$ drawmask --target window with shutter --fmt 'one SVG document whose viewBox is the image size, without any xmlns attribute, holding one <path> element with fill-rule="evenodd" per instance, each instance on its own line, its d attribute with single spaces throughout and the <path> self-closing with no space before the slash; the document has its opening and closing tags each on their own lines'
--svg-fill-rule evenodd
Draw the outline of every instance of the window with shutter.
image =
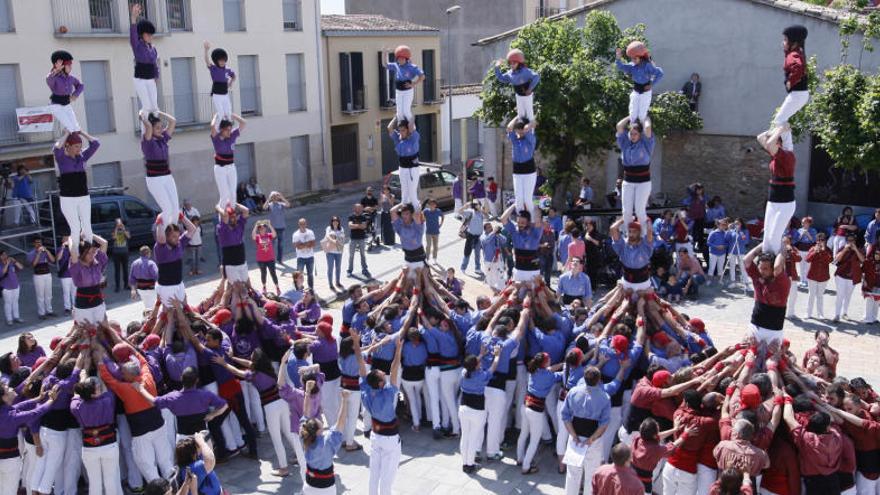
<svg viewBox="0 0 880 495">
<path fill-rule="evenodd" d="M 81 61 L 82 80 L 85 87 L 84 93 L 87 127 L 90 133 L 97 134 L 111 132 L 115 130 L 112 108 L 112 101 L 108 78 L 108 62 L 104 61 Z"/>
</svg>

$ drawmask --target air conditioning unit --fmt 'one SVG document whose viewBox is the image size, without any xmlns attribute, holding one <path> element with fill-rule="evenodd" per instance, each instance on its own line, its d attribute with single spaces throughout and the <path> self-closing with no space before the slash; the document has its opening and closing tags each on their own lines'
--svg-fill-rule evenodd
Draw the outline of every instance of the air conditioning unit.
<svg viewBox="0 0 880 495">
<path fill-rule="evenodd" d="M 283 26 L 284 24 L 284 29 L 291 30 L 298 30 L 298 22 L 296 21 L 284 21 Z"/>
</svg>

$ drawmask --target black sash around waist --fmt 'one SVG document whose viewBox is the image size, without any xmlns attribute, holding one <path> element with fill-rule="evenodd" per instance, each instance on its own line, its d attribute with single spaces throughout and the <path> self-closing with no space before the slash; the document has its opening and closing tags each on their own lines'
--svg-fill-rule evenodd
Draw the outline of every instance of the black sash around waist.
<svg viewBox="0 0 880 495">
<path fill-rule="evenodd" d="M 399 156 L 398 159 L 399 164 L 399 168 L 414 168 L 419 166 L 419 160 L 418 162 L 419 157 L 418 153 L 413 155 L 403 156 Z"/>
<path fill-rule="evenodd" d="M 279 391 L 278 386 L 273 384 L 271 387 L 259 392 L 260 397 L 261 405 L 266 405 L 280 399 L 280 395 Z"/>
<path fill-rule="evenodd" d="M 49 263 L 45 262 L 41 262 L 33 266 L 33 270 L 35 275 L 44 275 L 50 273 L 50 267 Z"/>
<path fill-rule="evenodd" d="M 751 323 L 759 327 L 765 328 L 769 330 L 781 331 L 783 329 L 786 307 L 781 307 L 771 306 L 767 304 L 755 301 L 751 319 Z"/>
<path fill-rule="evenodd" d="M 800 241 L 795 244 L 795 246 L 799 251 L 806 252 L 810 250 L 815 244 L 815 242 L 809 243 L 811 242 Z"/>
<path fill-rule="evenodd" d="M 374 416 L 372 419 L 372 431 L 373 433 L 385 436 L 394 436 L 399 434 L 399 426 L 398 419 L 395 417 L 392 421 L 388 422 L 384 422 L 377 419 Z"/>
<path fill-rule="evenodd" d="M 853 473 L 849 472 L 844 472 L 838 471 L 837 473 L 839 485 L 841 492 L 848 490 L 855 486 L 855 477 Z"/>
<path fill-rule="evenodd" d="M 465 392 L 462 392 L 461 397 L 461 405 L 467 406 L 473 409 L 478 410 L 485 410 L 485 396 L 481 394 L 473 394 Z"/>
<path fill-rule="evenodd" d="M 86 172 L 82 171 L 75 172 L 63 173 L 58 177 L 59 189 L 59 195 L 63 197 L 80 197 L 89 195 L 88 191 L 87 178 Z"/>
<path fill-rule="evenodd" d="M 639 407 L 632 404 L 631 403 L 625 428 L 628 433 L 632 433 L 638 431 L 642 422 L 646 419 L 651 416 L 650 410 Z"/>
<path fill-rule="evenodd" d="M 768 201 L 776 203 L 787 203 L 795 201 L 794 193 L 795 189 L 795 184 L 794 177 L 772 177 L 769 182 L 768 195 Z"/>
<path fill-rule="evenodd" d="M 509 373 L 502 373 L 495 371 L 492 376 L 491 380 L 487 383 L 487 387 L 489 387 L 501 390 L 506 390 L 506 382 L 508 379 Z M 515 369 L 515 363 L 513 366 Z"/>
<path fill-rule="evenodd" d="M 419 381 L 424 380 L 425 376 L 425 365 L 420 365 L 408 366 L 404 365 L 402 368 L 402 379 L 408 381 Z"/>
<path fill-rule="evenodd" d="M 70 95 L 62 95 L 52 94 L 50 97 L 50 101 L 52 104 L 65 105 L 69 105 L 71 101 Z"/>
<path fill-rule="evenodd" d="M 339 367 L 338 360 L 334 359 L 333 360 L 324 362 L 318 362 L 319 367 L 321 372 L 325 375 L 325 381 L 329 381 L 334 380 L 338 378 L 342 375 L 341 371 Z"/>
<path fill-rule="evenodd" d="M 625 166 L 623 167 L 624 181 L 631 183 L 642 183 L 650 181 L 650 163 L 645 165 L 637 165 Z"/>
<path fill-rule="evenodd" d="M 164 420 L 158 408 L 153 407 L 131 414 L 125 413 L 130 427 L 132 437 L 136 437 L 160 429 L 164 424 Z"/>
<path fill-rule="evenodd" d="M 135 65 L 134 77 L 138 79 L 146 79 L 148 80 L 157 78 L 158 70 L 156 64 L 152 63 L 145 63 L 137 62 Z"/>
<path fill-rule="evenodd" d="M 329 468 L 323 469 L 317 469 L 307 465 L 306 470 L 306 478 L 305 480 L 308 485 L 315 488 L 328 488 L 334 486 L 335 482 L 334 469 L 332 463 Z"/>
<path fill-rule="evenodd" d="M 227 154 L 215 153 L 214 160 L 215 158 L 215 164 L 221 167 L 234 164 L 234 154 Z"/>
<path fill-rule="evenodd" d="M 378 369 L 386 373 L 390 373 L 391 365 L 391 360 L 387 360 L 373 357 L 370 362 L 372 369 Z"/>
<path fill-rule="evenodd" d="M 528 92 L 530 84 L 530 82 L 527 82 L 522 84 L 513 86 L 516 95 L 521 96 L 528 96 Z"/>
<path fill-rule="evenodd" d="M 57 431 L 65 431 L 69 429 L 74 429 L 79 427 L 79 424 L 69 409 L 58 409 L 54 410 L 50 410 L 41 417 L 40 424 L 43 427 Z"/>
<path fill-rule="evenodd" d="M 193 435 L 200 431 L 206 429 L 205 417 L 207 413 L 199 413 L 188 415 L 176 416 L 177 430 L 178 434 L 183 435 Z"/>
<path fill-rule="evenodd" d="M 565 305 L 567 305 L 571 304 L 574 300 L 583 298 L 581 297 L 583 296 L 573 295 L 563 294 L 562 296 L 562 300 Z"/>
<path fill-rule="evenodd" d="M 536 166 L 534 158 L 530 158 L 529 160 L 522 162 L 513 161 L 513 174 L 527 174 L 536 173 Z"/>
<path fill-rule="evenodd" d="M 411 87 L 407 88 L 405 84 L 411 84 L 411 81 L 407 80 L 403 81 L 397 80 L 395 80 L 395 89 L 399 91 L 409 90 L 413 88 Z"/>
<path fill-rule="evenodd" d="M 545 403 L 545 398 L 541 398 L 527 392 L 524 403 L 526 407 L 534 411 L 539 412 L 543 412 L 546 410 Z"/>
<path fill-rule="evenodd" d="M 880 449 L 875 450 L 865 451 L 856 451 L 856 459 L 857 469 L 860 473 L 867 474 L 875 474 L 880 473 Z"/>
<path fill-rule="evenodd" d="M 640 268 L 630 268 L 623 265 L 623 277 L 625 281 L 635 284 L 644 282 L 649 280 L 651 273 L 650 264 Z"/>
<path fill-rule="evenodd" d="M 174 286 L 182 283 L 182 277 L 183 263 L 181 258 L 176 260 L 157 264 L 158 270 L 158 284 L 164 286 Z"/>
<path fill-rule="evenodd" d="M 0 438 L 0 459 L 7 459 L 16 458 L 20 457 L 19 445 L 17 436 L 10 438 Z"/>
<path fill-rule="evenodd" d="M 423 246 L 419 246 L 418 248 L 409 250 L 404 248 L 405 262 L 411 263 L 424 262 L 426 259 L 426 255 L 425 250 Z"/>
<path fill-rule="evenodd" d="M 225 246 L 221 247 L 223 264 L 225 266 L 234 266 L 241 265 L 246 263 L 245 247 L 243 243 L 230 246 Z"/>
<path fill-rule="evenodd" d="M 515 248 L 514 253 L 515 262 L 514 265 L 517 270 L 532 271 L 538 270 L 539 265 L 538 262 L 538 255 L 537 250 L 530 250 Z"/>
<path fill-rule="evenodd" d="M 573 416 L 572 419 L 572 426 L 579 437 L 589 437 L 593 435 L 599 427 L 599 424 L 597 420 L 590 419 Z"/>
<path fill-rule="evenodd" d="M 146 176 L 149 177 L 157 177 L 164 176 L 172 174 L 171 173 L 168 160 L 145 160 Z"/>
<path fill-rule="evenodd" d="M 152 279 L 142 279 L 138 278 L 136 281 L 136 288 L 140 290 L 152 290 L 155 288 L 156 280 Z"/>
<path fill-rule="evenodd" d="M 228 82 L 224 81 L 222 82 L 212 81 L 211 95 L 224 95 L 228 94 Z"/>
<path fill-rule="evenodd" d="M 633 84 L 633 90 L 638 93 L 642 94 L 646 92 L 651 90 L 645 88 L 653 83 L 650 82 L 646 83 L 639 83 L 634 81 Z"/>
<path fill-rule="evenodd" d="M 517 360 L 515 357 L 511 357 L 509 364 L 507 376 L 507 381 L 516 380 L 517 376 Z"/>
<path fill-rule="evenodd" d="M 82 446 L 87 448 L 98 447 L 115 443 L 117 439 L 117 435 L 116 424 L 109 424 L 93 427 L 82 427 Z"/>
<path fill-rule="evenodd" d="M 789 93 L 795 91 L 808 91 L 808 81 L 806 71 L 801 79 L 801 80 L 789 89 L 788 90 Z M 788 78 L 786 73 L 786 82 Z"/>
<path fill-rule="evenodd" d="M 74 307 L 80 309 L 89 309 L 99 306 L 105 302 L 103 296 L 100 286 L 93 286 L 89 287 L 76 287 Z"/>
<path fill-rule="evenodd" d="M 342 388 L 351 391 L 360 391 L 360 380 L 358 376 L 352 376 L 341 374 L 341 379 L 340 384 Z"/>
</svg>

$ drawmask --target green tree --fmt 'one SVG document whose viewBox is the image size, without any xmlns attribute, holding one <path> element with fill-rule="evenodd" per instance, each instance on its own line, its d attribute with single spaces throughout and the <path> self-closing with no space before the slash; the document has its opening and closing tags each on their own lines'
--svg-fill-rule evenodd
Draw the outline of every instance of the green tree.
<svg viewBox="0 0 880 495">
<path fill-rule="evenodd" d="M 529 67 L 541 74 L 541 81 L 535 92 L 536 134 L 540 153 L 550 164 L 545 170 L 548 180 L 544 190 L 553 196 L 555 206 L 563 208 L 566 190 L 577 183 L 582 172 L 578 163 L 581 158 L 600 159 L 615 146 L 614 125 L 627 113 L 630 84 L 625 76 L 613 66 L 615 49 L 634 39 L 644 40 L 645 25 L 640 25 L 621 31 L 614 16 L 606 11 L 596 10 L 588 14 L 583 28 L 578 28 L 573 19 L 540 20 L 523 28 L 510 46 L 523 50 Z M 665 93 L 656 96 L 651 112 L 655 127 L 661 135 L 673 129 L 697 129 L 703 126 L 701 119 L 689 109 L 685 97 L 676 93 Z M 498 83 L 491 69 L 483 80 L 482 105 L 479 118 L 490 125 L 503 126 L 514 116 L 515 102 L 512 87 Z"/>
</svg>

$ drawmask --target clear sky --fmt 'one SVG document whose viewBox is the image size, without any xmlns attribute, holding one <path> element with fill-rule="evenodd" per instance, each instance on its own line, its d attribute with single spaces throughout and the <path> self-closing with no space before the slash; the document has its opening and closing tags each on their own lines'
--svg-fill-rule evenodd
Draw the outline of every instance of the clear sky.
<svg viewBox="0 0 880 495">
<path fill-rule="evenodd" d="M 321 8 L 321 14 L 345 14 L 345 0 L 320 0 Z"/>
</svg>

